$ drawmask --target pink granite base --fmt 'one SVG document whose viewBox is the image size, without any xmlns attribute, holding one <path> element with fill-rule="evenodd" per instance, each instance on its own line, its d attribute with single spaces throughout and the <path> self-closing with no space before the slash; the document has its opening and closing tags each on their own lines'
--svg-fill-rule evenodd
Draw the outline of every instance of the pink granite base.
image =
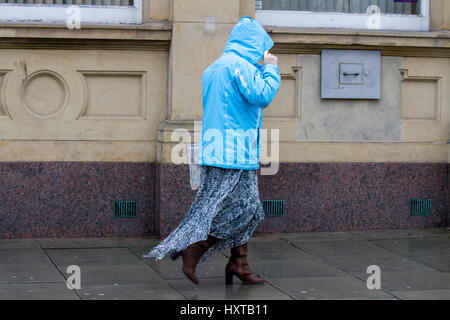
<svg viewBox="0 0 450 320">
<path fill-rule="evenodd" d="M 155 165 L 151 163 L 114 162 L 0 162 L 0 238 L 66 237 L 94 237 L 155 235 L 154 181 Z M 137 218 L 113 218 L 113 200 L 138 200 L 138 213 Z"/>
<path fill-rule="evenodd" d="M 275 232 L 296 232 L 415 228 L 441 227 L 447 225 L 447 209 L 448 179 L 447 164 L 433 163 L 282 163 L 277 174 L 272 176 L 258 176 L 261 200 L 269 199 L 286 201 L 285 213 L 283 217 L 267 217 L 256 232 L 260 233 Z M 159 236 L 164 237 L 170 233 L 182 219 L 195 197 L 195 191 L 190 190 L 188 167 L 183 165 L 157 164 L 156 174 L 159 178 Z M 432 216 L 427 217 L 410 216 L 409 202 L 411 198 L 431 198 L 433 206 Z"/>
<path fill-rule="evenodd" d="M 0 162 L 0 238 L 67 237 L 145 236 L 152 235 L 165 237 L 177 226 L 188 210 L 197 193 L 190 188 L 188 167 L 184 165 L 126 162 Z M 450 214 L 448 203 L 448 191 L 450 187 L 449 165 L 445 163 L 282 163 L 277 174 L 273 176 L 258 176 L 261 199 L 286 200 L 286 208 L 284 217 L 267 217 L 257 230 L 258 233 L 277 232 L 334 231 L 382 229 L 442 227 L 448 225 Z M 113 218 L 113 200 L 138 200 L 138 218 Z M 410 198 L 432 198 L 433 214 L 429 217 L 410 216 L 409 204 Z"/>
</svg>

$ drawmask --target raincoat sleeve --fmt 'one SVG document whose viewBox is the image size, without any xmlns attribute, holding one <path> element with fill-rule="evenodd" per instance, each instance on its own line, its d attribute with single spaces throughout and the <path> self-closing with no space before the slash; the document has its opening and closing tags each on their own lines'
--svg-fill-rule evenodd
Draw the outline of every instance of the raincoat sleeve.
<svg viewBox="0 0 450 320">
<path fill-rule="evenodd" d="M 267 64 L 263 67 L 258 68 L 248 63 L 237 63 L 233 71 L 233 74 L 240 92 L 248 102 L 258 107 L 264 108 L 268 106 L 275 96 L 280 87 L 281 81 L 281 77 L 279 73 L 278 66 L 275 64 Z"/>
</svg>

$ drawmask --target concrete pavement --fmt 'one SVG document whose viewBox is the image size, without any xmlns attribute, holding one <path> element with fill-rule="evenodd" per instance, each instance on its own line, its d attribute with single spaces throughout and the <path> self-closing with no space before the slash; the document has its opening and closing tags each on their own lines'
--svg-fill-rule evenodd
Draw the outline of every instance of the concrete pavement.
<svg viewBox="0 0 450 320">
<path fill-rule="evenodd" d="M 266 284 L 257 286 L 242 285 L 236 277 L 234 286 L 225 286 L 224 268 L 227 261 L 228 249 L 218 253 L 209 261 L 199 265 L 196 271 L 201 283 L 197 287 L 184 277 L 181 271 L 181 258 L 174 262 L 167 258 L 158 262 L 141 257 L 158 243 L 158 239 L 140 238 L 101 238 L 0 240 L 0 300 L 9 299 L 168 299 L 289 299 L 450 299 L 450 231 L 439 229 L 415 230 L 379 230 L 355 232 L 328 232 L 266 235 L 253 237 L 249 244 L 249 262 L 252 269 L 266 279 Z M 69 275 L 66 271 L 69 265 L 78 265 L 81 271 L 81 290 L 68 290 L 66 280 Z M 372 274 L 365 273 L 370 265 L 379 266 L 381 289 L 368 290 L 366 282 Z"/>
</svg>

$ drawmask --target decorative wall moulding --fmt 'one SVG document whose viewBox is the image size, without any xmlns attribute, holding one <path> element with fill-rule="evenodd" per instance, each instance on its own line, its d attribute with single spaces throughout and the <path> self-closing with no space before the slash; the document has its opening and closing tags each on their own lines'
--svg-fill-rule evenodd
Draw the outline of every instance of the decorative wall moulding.
<svg viewBox="0 0 450 320">
<path fill-rule="evenodd" d="M 9 72 L 13 71 L 9 69 L 0 69 L 0 120 L 3 119 L 12 119 L 11 115 L 9 113 L 8 109 L 6 105 L 6 87 L 8 79 Z"/>
<path fill-rule="evenodd" d="M 400 69 L 400 75 L 402 88 L 401 97 L 401 122 L 430 122 L 441 123 L 442 87 L 442 76 L 415 76 L 409 75 L 408 69 Z M 428 106 L 425 109 L 424 106 Z"/>
<path fill-rule="evenodd" d="M 147 87 L 146 82 L 146 71 L 119 71 L 97 70 L 78 70 L 82 80 L 84 89 L 83 96 L 83 106 L 79 114 L 76 118 L 78 120 L 90 119 L 101 120 L 146 120 L 146 94 Z"/>
<path fill-rule="evenodd" d="M 281 78 L 284 85 L 280 90 L 287 87 L 287 82 L 292 81 L 293 91 L 291 96 L 292 100 L 291 108 L 283 115 L 278 116 L 274 115 L 268 115 L 264 117 L 263 121 L 296 122 L 298 117 L 301 103 L 301 67 L 297 66 L 292 66 L 289 73 L 280 73 Z M 281 95 L 279 91 L 272 104 L 277 104 L 278 98 Z M 281 110 L 276 107 L 269 106 L 269 108 L 274 108 L 278 110 Z"/>
<path fill-rule="evenodd" d="M 122 50 L 145 51 L 169 51 L 170 45 L 170 35 L 160 35 L 161 40 L 129 40 L 93 39 L 72 39 L 24 38 L 0 38 L 0 49 L 44 49 L 91 50 Z M 166 41 L 165 38 L 169 38 Z"/>
<path fill-rule="evenodd" d="M 64 78 L 55 72 L 50 70 L 39 70 L 29 75 L 23 83 L 21 87 L 19 96 L 22 106 L 32 115 L 37 118 L 51 118 L 56 116 L 62 112 L 65 108 L 69 99 L 69 88 Z"/>
<path fill-rule="evenodd" d="M 300 43 L 293 39 L 292 42 L 277 42 L 277 40 L 274 36 L 275 45 L 270 52 L 274 54 L 321 54 L 322 49 L 348 49 L 379 50 L 382 56 L 422 57 L 445 58 L 450 58 L 450 48 L 441 46 L 432 47 L 427 45 L 418 46 L 401 44 L 395 47 L 395 39 L 385 39 L 387 40 L 391 40 L 390 45 L 368 44 L 354 44 L 348 43 L 352 39 L 348 39 L 347 43 L 340 44 L 330 44 L 331 38 L 327 41 L 322 42 L 316 39 L 311 39 L 311 43 Z M 443 43 L 448 40 L 442 41 L 433 37 L 434 42 L 439 41 Z"/>
</svg>

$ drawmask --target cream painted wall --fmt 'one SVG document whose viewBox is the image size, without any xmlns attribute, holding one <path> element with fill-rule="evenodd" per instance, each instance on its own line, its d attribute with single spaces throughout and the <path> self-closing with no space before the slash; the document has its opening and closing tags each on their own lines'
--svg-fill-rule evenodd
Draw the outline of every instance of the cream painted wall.
<svg viewBox="0 0 450 320">
<path fill-rule="evenodd" d="M 430 26 L 432 30 L 437 30 L 450 29 L 450 1 L 446 0 L 431 0 L 430 3 Z"/>
<path fill-rule="evenodd" d="M 167 52 L 161 51 L 87 50 L 50 50 L 4 49 L 0 51 L 0 136 L 0 159 L 5 161 L 10 160 L 64 159 L 68 160 L 95 159 L 105 159 L 109 156 L 113 159 L 121 159 L 155 161 L 154 149 L 158 125 L 164 120 L 167 106 Z M 130 154 L 130 148 L 141 148 L 147 146 L 135 154 Z M 111 145 L 122 146 L 115 150 Z M 42 149 L 45 145 L 49 149 Z M 22 154 L 17 150 L 24 150 Z M 78 148 L 79 152 L 73 151 Z"/>
<path fill-rule="evenodd" d="M 166 20 L 170 19 L 170 17 L 171 11 L 170 13 L 171 5 L 171 0 L 144 0 L 145 5 L 149 4 L 150 8 L 150 19 L 157 20 Z"/>
<path fill-rule="evenodd" d="M 396 142 L 401 140 L 400 105 L 399 99 L 401 87 L 399 80 L 399 73 L 402 66 L 402 57 L 381 56 L 381 98 L 373 100 L 367 99 L 321 99 L 321 55 L 302 54 L 298 56 L 298 65 L 301 69 L 300 87 L 296 93 L 300 99 L 297 115 L 297 131 L 296 140 L 308 142 L 357 142 L 361 141 L 372 142 Z"/>
<path fill-rule="evenodd" d="M 444 140 L 449 138 L 448 131 L 448 99 L 445 94 L 433 95 L 437 86 L 446 85 L 448 76 L 445 70 L 448 63 L 448 58 L 409 58 L 405 59 L 401 56 L 383 56 L 383 100 L 372 103 L 362 101 L 356 102 L 326 103 L 320 99 L 320 55 L 303 55 L 282 53 L 278 54 L 282 85 L 277 96 L 270 106 L 264 111 L 263 128 L 270 129 L 279 129 L 280 141 L 280 161 L 348 161 L 363 162 L 367 161 L 446 162 L 448 157 Z M 158 161 L 170 162 L 171 151 L 176 142 L 170 140 L 171 133 L 178 128 L 184 128 L 192 131 L 191 125 L 187 123 L 189 119 L 201 120 L 201 85 L 200 80 L 203 70 L 220 55 L 233 21 L 238 19 L 233 13 L 238 2 L 231 1 L 226 4 L 219 2 L 209 2 L 212 10 L 205 12 L 202 0 L 174 1 L 174 33 L 172 47 L 172 69 L 170 118 L 160 126 L 160 138 L 158 146 Z M 310 117 L 318 119 L 318 110 L 322 109 L 322 117 L 327 117 L 327 107 L 331 108 L 335 114 L 335 122 L 341 126 L 343 121 L 348 121 L 348 126 L 343 125 L 342 132 L 323 131 L 314 139 L 299 138 L 299 132 Z M 420 113 L 428 116 L 428 108 L 435 108 L 444 117 L 438 124 L 428 119 L 404 119 L 408 113 Z M 230 23 L 228 28 L 213 30 L 208 34 L 202 25 L 208 15 L 213 16 L 225 26 Z M 410 77 L 401 80 L 401 71 L 406 75 L 407 70 L 416 77 L 425 76 L 431 79 L 417 83 Z M 184 61 L 183 55 L 189 52 L 196 52 L 192 57 L 194 62 L 180 69 Z M 423 99 L 436 98 L 428 104 L 417 105 L 418 95 L 425 92 L 427 97 L 419 96 Z M 414 59 L 418 59 L 425 62 L 424 66 L 429 66 L 428 71 L 424 71 Z M 207 36 L 214 45 L 202 47 L 202 43 Z M 304 61 L 303 67 L 298 57 L 308 57 L 312 60 Z M 302 115 L 302 107 L 309 106 L 309 112 Z M 412 83 L 420 85 L 410 92 Z M 232 10 L 217 10 L 226 5 Z M 192 7 L 204 9 L 188 11 Z M 349 45 L 344 49 L 352 49 L 353 45 Z M 341 115 L 345 108 L 347 116 Z M 216 14 L 220 11 L 228 15 Z M 304 73 L 306 69 L 310 70 L 308 74 Z M 362 133 L 355 137 L 355 132 Z"/>
<path fill-rule="evenodd" d="M 201 92 L 201 76 L 205 68 L 221 55 L 231 29 L 242 15 L 254 16 L 254 0 L 152 0 L 147 7 L 149 15 L 145 26 L 100 27 L 85 28 L 78 32 L 58 29 L 53 26 L 26 27 L 0 26 L 0 33 L 3 37 L 0 46 L 0 161 L 171 161 L 171 149 L 177 143 L 171 140 L 171 133 L 180 127 L 193 132 L 193 121 L 202 119 Z M 278 55 L 282 86 L 271 106 L 264 110 L 263 128 L 280 130 L 280 161 L 292 162 L 319 161 L 389 162 L 394 161 L 417 162 L 446 162 L 450 160 L 449 135 L 449 56 L 448 31 L 409 35 L 405 33 L 353 33 L 349 31 L 336 37 L 328 30 L 313 30 L 307 35 L 301 30 L 291 30 L 282 34 L 272 34 L 279 40 L 273 51 Z M 330 133 L 319 132 L 320 139 L 299 139 L 298 132 L 306 120 L 320 117 L 314 108 L 325 108 L 318 90 L 319 50 L 323 46 L 349 49 L 380 48 L 384 65 L 394 67 L 383 79 L 385 93 L 389 98 L 380 105 L 356 104 L 329 106 L 338 112 L 338 108 L 385 108 L 399 114 L 398 131 L 385 133 L 376 139 L 349 141 L 345 137 L 352 134 L 349 125 L 341 137 L 330 139 Z M 441 2 L 431 7 L 432 26 L 447 26 L 450 7 Z M 170 51 L 155 44 L 163 40 L 169 26 L 171 30 Z M 46 49 L 51 38 L 66 39 L 59 49 Z M 354 127 L 370 125 L 367 117 L 355 117 L 350 124 Z M 376 136 L 384 127 L 371 126 L 368 135 Z M 429 41 L 434 41 L 438 49 L 430 48 Z M 71 39 L 77 39 L 77 44 L 72 46 Z M 303 113 L 305 105 L 310 110 Z M 114 46 L 120 41 L 120 49 Z"/>
<path fill-rule="evenodd" d="M 450 138 L 449 134 L 450 112 L 450 97 L 449 93 L 450 83 L 450 64 L 448 58 L 420 58 L 408 57 L 403 59 L 403 68 L 401 102 L 402 141 L 409 142 L 415 142 L 446 143 Z"/>
</svg>

